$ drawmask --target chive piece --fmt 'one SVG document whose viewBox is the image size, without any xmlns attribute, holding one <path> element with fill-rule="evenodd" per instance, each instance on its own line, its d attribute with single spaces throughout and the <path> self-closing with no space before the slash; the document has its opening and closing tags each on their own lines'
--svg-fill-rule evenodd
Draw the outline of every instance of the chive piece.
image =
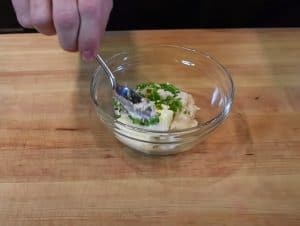
<svg viewBox="0 0 300 226">
<path fill-rule="evenodd" d="M 171 84 L 167 83 L 162 83 L 161 85 L 160 83 L 160 87 L 165 91 L 168 91 L 174 95 L 178 94 L 180 91 L 178 88 Z"/>
<path fill-rule="evenodd" d="M 135 118 L 130 115 L 129 116 L 129 117 L 131 120 L 133 124 L 137 124 L 143 126 L 148 126 L 158 124 L 160 120 L 159 119 L 160 114 L 156 114 L 156 116 L 152 118 L 148 119 L 150 120 L 145 119 L 141 119 Z"/>
<path fill-rule="evenodd" d="M 158 110 L 162 110 L 162 104 L 166 105 L 170 108 L 169 109 L 175 112 L 181 111 L 182 109 L 182 103 L 180 99 L 181 98 L 177 98 L 177 94 L 179 94 L 180 90 L 176 87 L 173 85 L 169 83 L 160 83 L 160 84 L 152 82 L 148 82 L 146 83 L 142 83 L 137 85 L 137 92 L 139 93 L 149 100 L 154 102 L 155 105 Z M 158 90 L 162 89 L 169 92 L 174 95 L 168 97 L 164 99 L 159 95 Z"/>
</svg>

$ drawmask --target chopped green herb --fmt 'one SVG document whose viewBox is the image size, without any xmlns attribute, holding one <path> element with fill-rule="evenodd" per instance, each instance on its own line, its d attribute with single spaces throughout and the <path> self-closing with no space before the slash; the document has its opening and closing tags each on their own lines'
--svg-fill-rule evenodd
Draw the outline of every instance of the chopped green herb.
<svg viewBox="0 0 300 226">
<path fill-rule="evenodd" d="M 168 109 L 176 113 L 182 111 L 183 107 L 181 99 L 176 96 L 181 92 L 178 88 L 173 85 L 169 83 L 160 83 L 160 84 L 152 82 L 147 82 L 145 83 L 141 83 L 136 86 L 136 90 L 138 94 L 154 103 L 157 110 L 162 110 L 164 105 L 168 106 Z M 159 123 L 159 117 L 161 113 L 157 112 L 156 116 L 148 120 L 135 118 L 130 115 L 129 116 L 133 124 L 139 124 L 137 125 L 147 126 L 154 125 Z M 120 102 L 114 99 L 113 105 L 115 110 L 116 117 L 120 117 L 121 107 Z M 161 97 L 158 91 L 160 89 L 170 93 L 172 94 L 166 97 Z M 188 113 L 185 109 L 184 114 Z"/>
<path fill-rule="evenodd" d="M 163 108 L 162 107 L 162 103 L 161 102 L 157 102 L 156 104 L 155 102 L 155 106 L 158 110 L 162 110 Z"/>
<path fill-rule="evenodd" d="M 129 117 L 133 123 L 134 124 L 136 124 L 144 126 L 148 126 L 158 124 L 160 120 L 159 119 L 160 114 L 158 113 L 157 112 L 156 116 L 148 120 L 146 119 L 141 119 L 135 118 L 130 115 L 129 116 Z"/>
<path fill-rule="evenodd" d="M 146 87 L 151 89 L 155 88 L 159 88 L 159 85 L 157 83 L 151 82 L 147 82 L 145 83 L 141 83 L 136 86 L 136 89 L 139 90 L 144 90 Z"/>
<path fill-rule="evenodd" d="M 114 98 L 113 101 L 113 107 L 116 108 L 117 108 L 118 103 L 117 102 Z"/>
<path fill-rule="evenodd" d="M 138 85 L 137 87 L 137 91 L 138 93 L 151 101 L 153 101 L 155 102 L 161 99 L 161 98 L 158 92 L 159 86 L 157 84 L 149 82 L 150 83 L 143 83 Z"/>
<path fill-rule="evenodd" d="M 150 82 L 146 82 L 148 83 L 142 83 L 138 85 L 137 86 L 137 92 L 141 95 L 149 100 L 154 102 L 155 105 L 158 110 L 162 110 L 162 104 L 169 106 L 169 109 L 175 112 L 183 110 L 182 109 L 182 104 L 180 98 L 177 98 L 177 94 L 181 92 L 180 91 L 179 89 L 173 85 L 169 83 L 159 83 L 161 84 Z M 161 97 L 158 91 L 160 89 L 170 92 L 170 93 L 174 95 L 170 96 L 169 96 L 164 99 Z"/>
<path fill-rule="evenodd" d="M 115 110 L 119 110 L 121 106 L 120 102 L 115 99 L 113 99 L 113 106 Z"/>
<path fill-rule="evenodd" d="M 121 117 L 120 113 L 121 111 L 121 106 L 120 102 L 115 99 L 113 99 L 113 106 L 116 120 L 117 119 Z"/>
<path fill-rule="evenodd" d="M 180 100 L 181 99 L 176 98 L 176 99 L 174 98 L 170 100 L 169 100 L 167 104 L 169 107 L 169 109 L 175 112 L 180 112 L 182 109 L 182 104 Z"/>
<path fill-rule="evenodd" d="M 164 83 L 160 84 L 161 89 L 166 90 L 164 91 L 168 91 L 174 95 L 178 94 L 179 92 L 180 94 L 180 90 L 178 88 L 171 84 L 167 83 Z"/>
</svg>

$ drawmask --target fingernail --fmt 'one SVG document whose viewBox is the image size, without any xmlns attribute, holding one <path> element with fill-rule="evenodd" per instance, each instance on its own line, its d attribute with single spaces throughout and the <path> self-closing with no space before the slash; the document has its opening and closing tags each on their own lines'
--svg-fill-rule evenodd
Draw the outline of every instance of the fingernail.
<svg viewBox="0 0 300 226">
<path fill-rule="evenodd" d="M 87 62 L 92 60 L 96 57 L 95 56 L 94 52 L 89 50 L 86 50 L 82 52 L 82 54 L 83 60 Z"/>
</svg>

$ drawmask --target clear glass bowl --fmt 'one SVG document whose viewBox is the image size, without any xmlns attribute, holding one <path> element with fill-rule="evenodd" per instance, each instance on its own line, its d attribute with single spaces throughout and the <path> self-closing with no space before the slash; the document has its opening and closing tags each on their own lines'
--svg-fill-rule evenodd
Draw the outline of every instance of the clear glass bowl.
<svg viewBox="0 0 300 226">
<path fill-rule="evenodd" d="M 192 49 L 176 46 L 162 45 L 132 49 L 131 51 L 118 53 L 109 58 L 106 62 L 115 75 L 119 84 L 124 84 L 134 88 L 138 83 L 145 82 L 168 82 L 173 84 L 182 90 L 189 93 L 194 97 L 196 104 L 200 109 L 197 114 L 198 126 L 191 128 L 178 131 L 161 132 L 138 128 L 118 122 L 114 117 L 113 104 L 113 95 L 109 79 L 101 67 L 97 68 L 93 76 L 91 83 L 91 96 L 96 108 L 97 114 L 104 123 L 112 132 L 117 139 L 132 149 L 149 154 L 160 155 L 165 155 L 172 154 L 188 150 L 200 142 L 223 122 L 229 114 L 233 100 L 234 92 L 234 86 L 230 75 L 226 69 L 212 57 Z"/>
</svg>

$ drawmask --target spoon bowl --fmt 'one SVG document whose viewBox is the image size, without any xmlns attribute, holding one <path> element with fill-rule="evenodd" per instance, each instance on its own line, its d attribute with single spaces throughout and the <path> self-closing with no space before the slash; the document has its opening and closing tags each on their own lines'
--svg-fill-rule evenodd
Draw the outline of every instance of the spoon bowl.
<svg viewBox="0 0 300 226">
<path fill-rule="evenodd" d="M 100 66 L 102 67 L 109 79 L 116 98 L 121 104 L 122 108 L 126 110 L 129 114 L 135 118 L 137 118 L 143 120 L 148 120 L 152 118 L 156 115 L 153 105 L 149 103 L 146 99 L 139 95 L 136 91 L 132 89 L 127 86 L 123 86 L 118 84 L 114 75 L 110 69 L 102 58 L 99 54 L 97 54 L 96 59 Z"/>
</svg>

